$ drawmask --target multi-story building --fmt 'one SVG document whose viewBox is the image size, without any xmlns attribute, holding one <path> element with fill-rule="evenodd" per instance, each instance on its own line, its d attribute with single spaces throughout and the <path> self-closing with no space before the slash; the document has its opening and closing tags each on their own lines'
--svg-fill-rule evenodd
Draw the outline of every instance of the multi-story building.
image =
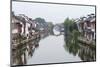
<svg viewBox="0 0 100 67">
<path fill-rule="evenodd" d="M 96 35 L 95 37 L 96 34 L 95 29 L 96 23 L 96 19 L 94 14 L 91 14 L 86 17 L 82 17 L 80 21 L 78 21 L 77 25 L 78 23 L 78 28 L 79 30 L 87 40 L 95 40 Z"/>
<path fill-rule="evenodd" d="M 12 14 L 12 18 L 11 27 L 12 38 L 18 37 L 16 35 L 16 34 L 20 35 L 18 34 L 22 35 L 27 36 L 35 29 L 32 29 L 36 27 L 35 23 L 32 19 L 27 17 L 28 16 L 22 15 L 15 16 L 13 12 Z"/>
</svg>

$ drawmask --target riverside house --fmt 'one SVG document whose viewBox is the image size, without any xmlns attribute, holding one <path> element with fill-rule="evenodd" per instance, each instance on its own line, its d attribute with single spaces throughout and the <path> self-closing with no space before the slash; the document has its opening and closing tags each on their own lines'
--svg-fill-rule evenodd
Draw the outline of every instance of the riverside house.
<svg viewBox="0 0 100 67">
<path fill-rule="evenodd" d="M 96 36 L 95 37 L 96 33 L 95 31 L 96 21 L 95 14 L 90 14 L 86 17 L 79 18 L 81 19 L 78 21 L 78 27 L 79 31 L 84 35 L 82 36 L 86 38 L 86 39 L 91 41 L 97 39 L 95 38 Z"/>
<path fill-rule="evenodd" d="M 12 29 L 11 27 L 12 31 L 11 29 L 12 33 L 12 38 L 18 37 L 15 35 L 18 34 L 26 36 L 24 37 L 31 35 L 29 34 L 36 31 L 36 29 L 37 23 L 36 25 L 37 22 L 31 18 L 28 17 L 23 14 L 18 14 L 20 15 L 16 16 L 15 15 L 12 11 L 12 24 L 11 22 Z"/>
<path fill-rule="evenodd" d="M 15 15 L 12 11 L 12 18 L 11 27 L 12 39 L 14 39 L 18 37 L 18 35 L 22 35 L 27 36 L 29 33 L 28 27 L 29 29 L 31 27 L 31 23 L 27 22 L 25 18 L 20 15 L 19 16 L 15 16 Z"/>
<path fill-rule="evenodd" d="M 21 21 L 19 19 L 21 19 L 19 17 L 14 15 L 14 13 L 12 13 L 11 32 L 12 33 L 12 39 L 17 38 L 17 35 L 21 34 L 20 35 L 23 34 L 23 31 L 24 29 L 23 28 L 25 27 L 25 25 L 23 25 L 24 22 Z M 22 29 L 23 29 L 23 30 Z"/>
</svg>

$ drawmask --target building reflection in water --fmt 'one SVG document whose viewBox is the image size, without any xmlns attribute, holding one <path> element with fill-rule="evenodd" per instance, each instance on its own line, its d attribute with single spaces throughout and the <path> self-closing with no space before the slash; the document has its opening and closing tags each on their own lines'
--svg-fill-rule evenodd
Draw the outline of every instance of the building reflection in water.
<svg viewBox="0 0 100 67">
<path fill-rule="evenodd" d="M 95 61 L 96 59 L 96 49 L 94 48 L 92 48 L 81 43 L 77 42 L 77 39 L 74 43 L 70 42 L 67 42 L 70 41 L 71 41 L 71 38 L 65 38 L 65 42 L 64 48 L 66 51 L 67 52 L 68 52 L 74 55 L 74 56 L 78 55 L 81 59 L 83 61 Z M 28 45 L 23 48 L 20 47 L 15 50 L 13 48 L 12 52 L 13 50 L 13 56 L 12 54 L 13 58 L 13 63 L 15 63 L 15 65 L 23 65 L 27 64 L 27 58 L 28 60 L 27 56 L 31 56 L 30 57 L 34 56 L 34 54 L 35 50 L 39 47 L 39 43 L 40 39 L 43 39 L 49 36 L 50 35 L 52 35 L 57 36 L 52 33 L 53 34 L 44 33 L 46 34 L 41 34 L 41 38 L 38 38 L 34 41 L 29 42 L 25 45 Z M 68 41 L 66 42 L 67 39 Z"/>
<path fill-rule="evenodd" d="M 89 46 L 83 46 L 85 45 L 81 43 L 73 44 L 75 43 L 71 44 L 68 45 L 67 41 L 66 44 L 64 46 L 65 50 L 68 51 L 70 51 L 68 52 L 74 55 L 74 56 L 78 55 L 82 61 L 95 61 L 96 59 L 96 49 Z"/>
<path fill-rule="evenodd" d="M 50 35 L 48 33 L 44 33 L 42 34 L 37 38 L 36 39 L 25 44 L 24 45 L 24 46 L 21 46 L 16 49 L 12 49 L 13 63 L 13 65 L 23 65 L 27 64 L 28 57 L 32 57 L 34 54 L 35 50 L 39 47 L 39 43 L 40 39 L 43 39 L 47 37 L 48 36 Z M 22 45 L 24 44 L 19 44 Z M 31 37 L 30 36 L 30 38 L 31 38 Z M 26 45 L 27 46 L 25 46 L 25 45 Z"/>
<path fill-rule="evenodd" d="M 26 43 L 27 44 L 23 44 L 27 46 L 22 46 L 15 49 L 12 49 L 13 63 L 15 65 L 22 65 L 27 64 L 27 56 L 28 56 L 32 57 L 35 51 L 35 49 L 39 47 L 39 40 L 41 39 L 38 38 L 34 41 L 28 42 L 28 44 Z M 22 45 L 21 43 L 20 45 Z"/>
<path fill-rule="evenodd" d="M 84 61 L 95 61 L 96 59 L 96 49 L 92 48 L 88 47 L 90 46 L 84 46 L 86 47 L 81 47 L 79 50 L 78 56 Z M 82 44 L 81 43 L 81 45 L 82 45 Z"/>
</svg>

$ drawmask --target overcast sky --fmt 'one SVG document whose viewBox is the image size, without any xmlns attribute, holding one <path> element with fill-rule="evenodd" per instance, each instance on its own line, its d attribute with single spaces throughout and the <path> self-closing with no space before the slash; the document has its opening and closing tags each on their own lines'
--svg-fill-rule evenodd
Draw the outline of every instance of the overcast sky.
<svg viewBox="0 0 100 67">
<path fill-rule="evenodd" d="M 82 16 L 86 16 L 86 15 L 91 13 L 95 13 L 95 7 L 91 6 L 81 6 L 67 5 L 52 4 L 37 3 L 23 2 L 14 2 L 16 1 L 12 2 L 12 11 L 14 11 L 15 15 L 21 14 L 25 14 L 25 15 L 34 19 L 38 17 L 44 18 L 47 22 L 53 22 L 55 24 L 56 23 L 60 23 L 64 22 L 64 21 L 67 17 L 76 19 L 77 18 L 81 17 Z"/>
</svg>

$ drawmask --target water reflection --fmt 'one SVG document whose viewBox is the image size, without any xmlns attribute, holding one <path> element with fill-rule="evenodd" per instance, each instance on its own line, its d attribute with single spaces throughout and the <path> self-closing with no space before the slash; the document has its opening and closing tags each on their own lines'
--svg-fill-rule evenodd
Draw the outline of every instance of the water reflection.
<svg viewBox="0 0 100 67">
<path fill-rule="evenodd" d="M 66 52 L 63 46 L 64 44 L 64 38 L 63 33 L 62 33 L 58 35 L 53 34 L 55 33 L 48 34 L 50 33 L 47 34 L 46 32 L 45 34 L 41 34 L 42 37 L 39 43 L 39 49 L 35 51 L 35 52 L 34 56 L 30 59 L 29 59 L 27 64 L 38 64 L 51 63 L 68 62 L 81 61 L 79 57 L 77 56 L 73 56 L 71 53 L 70 55 L 68 51 Z"/>
<path fill-rule="evenodd" d="M 11 53 L 13 53 L 12 57 L 13 55 L 13 64 L 18 65 L 32 64 L 30 63 L 34 64 L 37 63 L 35 64 L 40 64 L 41 62 L 41 65 L 44 61 L 44 63 L 49 62 L 53 63 L 54 61 L 54 63 L 59 62 L 69 62 L 82 61 L 80 60 L 87 61 L 94 61 L 96 58 L 95 49 L 93 48 L 88 47 L 90 46 L 84 46 L 84 44 L 78 42 L 76 37 L 73 38 L 72 36 L 66 36 L 62 34 L 58 35 L 55 35 L 54 33 L 50 33 L 46 32 L 45 33 L 41 33 L 40 37 L 42 38 L 37 38 L 37 39 L 30 42 L 26 44 L 23 45 L 28 45 L 23 47 L 23 48 L 20 47 L 16 49 L 11 50 L 14 51 Z M 36 49 L 38 49 L 39 53 L 38 51 L 37 56 L 35 52 L 36 52 Z M 32 60 L 29 61 L 29 57 L 28 59 L 29 55 L 31 60 L 32 58 Z M 45 58 L 49 59 L 46 62 Z M 45 39 L 44 40 L 44 41 L 41 40 Z M 65 44 L 64 42 L 65 39 Z M 41 43 L 39 42 L 42 41 Z M 44 52 L 46 51 L 47 53 Z M 54 59 L 57 58 L 59 59 Z M 53 49 L 54 47 L 54 51 Z M 42 59 L 41 57 L 42 55 Z M 43 61 L 40 61 L 41 60 Z"/>
<path fill-rule="evenodd" d="M 50 33 L 44 31 L 40 31 L 41 35 L 38 35 L 40 36 L 35 39 L 27 43 L 23 44 L 19 44 L 19 45 L 16 49 L 12 49 L 13 63 L 13 65 L 23 65 L 27 64 L 28 57 L 31 57 L 29 58 L 33 57 L 34 53 L 37 48 L 39 48 L 39 45 L 40 39 L 43 39 L 47 37 L 47 35 L 48 37 Z M 31 37 L 27 38 L 29 39 L 33 38 Z M 21 40 L 21 37 L 20 38 Z M 20 41 L 20 40 L 19 39 L 19 41 Z"/>
<path fill-rule="evenodd" d="M 84 61 L 95 61 L 96 59 L 96 50 L 92 48 L 91 48 L 88 46 L 79 46 L 82 48 L 80 49 L 79 50 L 79 54 L 78 54 L 80 58 Z M 79 44 L 81 45 L 83 44 Z"/>
<path fill-rule="evenodd" d="M 18 48 L 12 50 L 13 62 L 14 65 L 19 64 L 19 65 L 26 64 L 27 60 L 26 62 L 26 56 L 25 52 L 27 49 L 27 47 L 22 48 L 24 49 Z"/>
<path fill-rule="evenodd" d="M 64 47 L 66 51 L 70 51 L 68 52 L 70 53 L 74 55 L 74 56 L 78 55 L 81 59 L 81 60 L 86 61 L 95 61 L 96 59 L 96 51 L 95 47 L 91 47 L 86 44 L 85 44 L 78 42 L 77 38 L 75 36 L 75 39 L 72 38 L 74 37 L 68 36 L 66 37 L 65 38 L 66 45 L 65 43 Z M 71 42 L 74 41 L 76 42 Z"/>
<path fill-rule="evenodd" d="M 32 57 L 35 51 L 35 49 L 39 47 L 39 44 L 35 42 L 36 43 L 31 42 L 27 45 L 29 45 L 27 50 L 28 52 L 28 56 L 31 56 Z"/>
<path fill-rule="evenodd" d="M 27 56 L 28 56 L 32 57 L 35 51 L 39 46 L 39 44 L 40 38 L 36 38 L 36 39 L 27 43 L 22 44 L 18 44 L 20 45 L 14 49 L 13 47 L 12 52 L 12 53 L 13 61 L 12 59 L 13 65 L 22 65 L 27 64 Z M 31 37 L 30 36 L 30 38 L 31 38 Z"/>
</svg>

